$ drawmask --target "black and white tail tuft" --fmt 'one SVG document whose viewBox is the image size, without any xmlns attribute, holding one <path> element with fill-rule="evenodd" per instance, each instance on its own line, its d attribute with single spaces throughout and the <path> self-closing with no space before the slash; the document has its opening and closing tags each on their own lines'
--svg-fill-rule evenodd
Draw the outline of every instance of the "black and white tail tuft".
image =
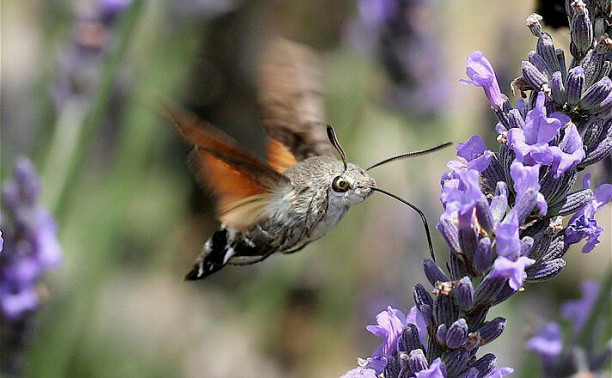
<svg viewBox="0 0 612 378">
<path fill-rule="evenodd" d="M 191 271 L 185 276 L 185 280 L 198 280 L 203 279 L 223 268 L 229 259 L 233 254 L 233 248 L 231 248 L 231 242 L 228 241 L 228 229 L 222 228 L 214 233 L 212 236 L 204 245 L 202 253 Z"/>
</svg>

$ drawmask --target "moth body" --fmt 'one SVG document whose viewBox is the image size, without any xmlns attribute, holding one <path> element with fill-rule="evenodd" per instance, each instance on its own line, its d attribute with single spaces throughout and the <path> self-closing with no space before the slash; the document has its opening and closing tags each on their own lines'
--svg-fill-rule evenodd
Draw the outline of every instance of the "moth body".
<svg viewBox="0 0 612 378">
<path fill-rule="evenodd" d="M 371 188 L 375 186 L 375 182 L 365 171 L 350 162 L 345 170 L 342 162 L 332 157 L 320 156 L 308 158 L 288 169 L 284 174 L 289 180 L 287 184 L 279 186 L 266 208 L 262 210 L 260 221 L 246 229 L 240 230 L 224 223 L 204 245 L 202 252 L 191 272 L 187 275 L 187 279 L 201 279 L 219 270 L 226 265 L 244 265 L 256 263 L 275 253 L 292 253 L 297 251 L 328 233 L 346 214 L 351 206 L 363 201 L 372 193 Z M 334 180 L 343 180 L 348 184 L 347 191 L 338 191 L 334 186 Z"/>
</svg>

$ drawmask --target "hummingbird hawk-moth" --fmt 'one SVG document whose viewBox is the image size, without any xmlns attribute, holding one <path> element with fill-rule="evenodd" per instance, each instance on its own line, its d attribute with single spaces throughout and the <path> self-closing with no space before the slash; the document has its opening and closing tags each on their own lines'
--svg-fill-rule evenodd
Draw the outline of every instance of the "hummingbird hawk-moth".
<svg viewBox="0 0 612 378">
<path fill-rule="evenodd" d="M 430 251 L 434 253 L 424 213 L 411 204 L 377 187 L 374 180 L 364 169 L 348 162 L 332 127 L 325 124 L 321 77 L 316 54 L 306 47 L 287 40 L 276 40 L 264 56 L 258 73 L 257 98 L 261 119 L 269 137 L 266 162 L 247 152 L 229 137 L 212 126 L 177 108 L 168 108 L 167 113 L 180 132 L 194 147 L 191 157 L 197 174 L 205 186 L 211 189 L 216 200 L 216 210 L 221 226 L 206 242 L 193 268 L 186 276 L 187 281 L 202 279 L 228 265 L 246 265 L 260 262 L 275 253 L 289 254 L 299 251 L 311 242 L 325 235 L 344 217 L 351 206 L 363 201 L 376 191 L 390 195 L 415 209 L 420 215 L 425 225 Z M 418 155 L 446 147 L 450 142 L 431 149 L 400 155 L 377 164 L 367 169 L 404 157 Z M 334 156 L 335 151 L 341 156 L 340 160 Z"/>
</svg>

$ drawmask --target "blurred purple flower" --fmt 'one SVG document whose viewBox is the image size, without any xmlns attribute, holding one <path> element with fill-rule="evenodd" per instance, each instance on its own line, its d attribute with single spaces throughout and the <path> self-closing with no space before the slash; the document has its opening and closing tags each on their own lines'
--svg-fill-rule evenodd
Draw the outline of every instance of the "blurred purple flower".
<svg viewBox="0 0 612 378">
<path fill-rule="evenodd" d="M 551 322 L 546 325 L 543 329 L 527 341 L 524 348 L 538 353 L 541 357 L 550 361 L 559 355 L 560 355 L 563 347 L 562 342 L 562 335 L 560 327 L 557 323 Z"/>
<path fill-rule="evenodd" d="M 461 79 L 460 81 L 465 84 L 482 87 L 492 107 L 497 110 L 502 109 L 503 106 L 508 100 L 506 96 L 502 94 L 494 71 L 490 63 L 481 51 L 473 51 L 466 60 L 466 74 L 472 80 Z"/>
<path fill-rule="evenodd" d="M 0 259 L 0 317 L 2 324 L 1 348 L 3 352 L 0 356 L 2 373 L 8 376 L 19 376 L 21 367 L 21 352 L 31 332 L 30 317 L 39 306 L 40 279 L 44 273 L 56 268 L 61 261 L 61 249 L 57 239 L 55 223 L 48 211 L 39 205 L 40 182 L 32 164 L 27 159 L 19 159 L 14 166 L 14 178 L 2 185 L 2 211 L 0 215 L 0 225 L 2 237 Z"/>
<path fill-rule="evenodd" d="M 581 284 L 582 293 L 582 297 L 579 299 L 565 302 L 562 306 L 561 311 L 563 318 L 567 319 L 572 321 L 573 330 L 576 335 L 580 331 L 588 318 L 590 313 L 599 294 L 599 284 L 593 281 L 586 281 Z"/>
<path fill-rule="evenodd" d="M 436 358 L 427 369 L 419 371 L 415 375 L 416 378 L 446 378 L 446 369 L 440 358 Z"/>
<path fill-rule="evenodd" d="M 37 201 L 40 190 L 40 184 L 33 166 L 28 160 L 23 159 L 16 162 L 14 170 L 15 178 L 3 185 L 2 199 L 5 209 L 1 216 L 2 227 L 6 241 L 4 250 L 0 256 L 0 307 L 3 317 L 11 321 L 19 319 L 36 308 L 38 304 L 36 285 L 42 274 L 57 267 L 61 261 L 61 249 L 57 239 L 55 222 L 47 211 L 38 205 Z"/>
<path fill-rule="evenodd" d="M 490 274 L 493 277 L 509 278 L 509 286 L 515 291 L 520 289 L 523 285 L 527 276 L 525 269 L 535 263 L 535 260 L 522 256 L 514 261 L 502 256 L 500 256 L 495 260 L 493 268 Z"/>
<path fill-rule="evenodd" d="M 391 82 L 387 88 L 385 96 L 391 105 L 410 116 L 423 118 L 438 114 L 445 109 L 444 104 L 448 101 L 449 87 L 442 71 L 439 42 L 436 37 L 436 2 L 431 0 L 359 0 L 357 3 L 358 17 L 349 24 L 346 31 L 346 38 L 353 47 L 365 54 L 375 55 L 385 70 Z"/>
</svg>

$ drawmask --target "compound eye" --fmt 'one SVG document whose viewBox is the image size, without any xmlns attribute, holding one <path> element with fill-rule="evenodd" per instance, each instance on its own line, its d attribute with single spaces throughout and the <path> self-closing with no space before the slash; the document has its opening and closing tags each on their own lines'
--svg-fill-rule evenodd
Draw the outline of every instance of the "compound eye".
<svg viewBox="0 0 612 378">
<path fill-rule="evenodd" d="M 338 177 L 335 177 L 332 183 L 332 189 L 337 192 L 345 192 L 349 190 L 350 186 L 347 180 L 340 176 L 336 176 Z"/>
</svg>

